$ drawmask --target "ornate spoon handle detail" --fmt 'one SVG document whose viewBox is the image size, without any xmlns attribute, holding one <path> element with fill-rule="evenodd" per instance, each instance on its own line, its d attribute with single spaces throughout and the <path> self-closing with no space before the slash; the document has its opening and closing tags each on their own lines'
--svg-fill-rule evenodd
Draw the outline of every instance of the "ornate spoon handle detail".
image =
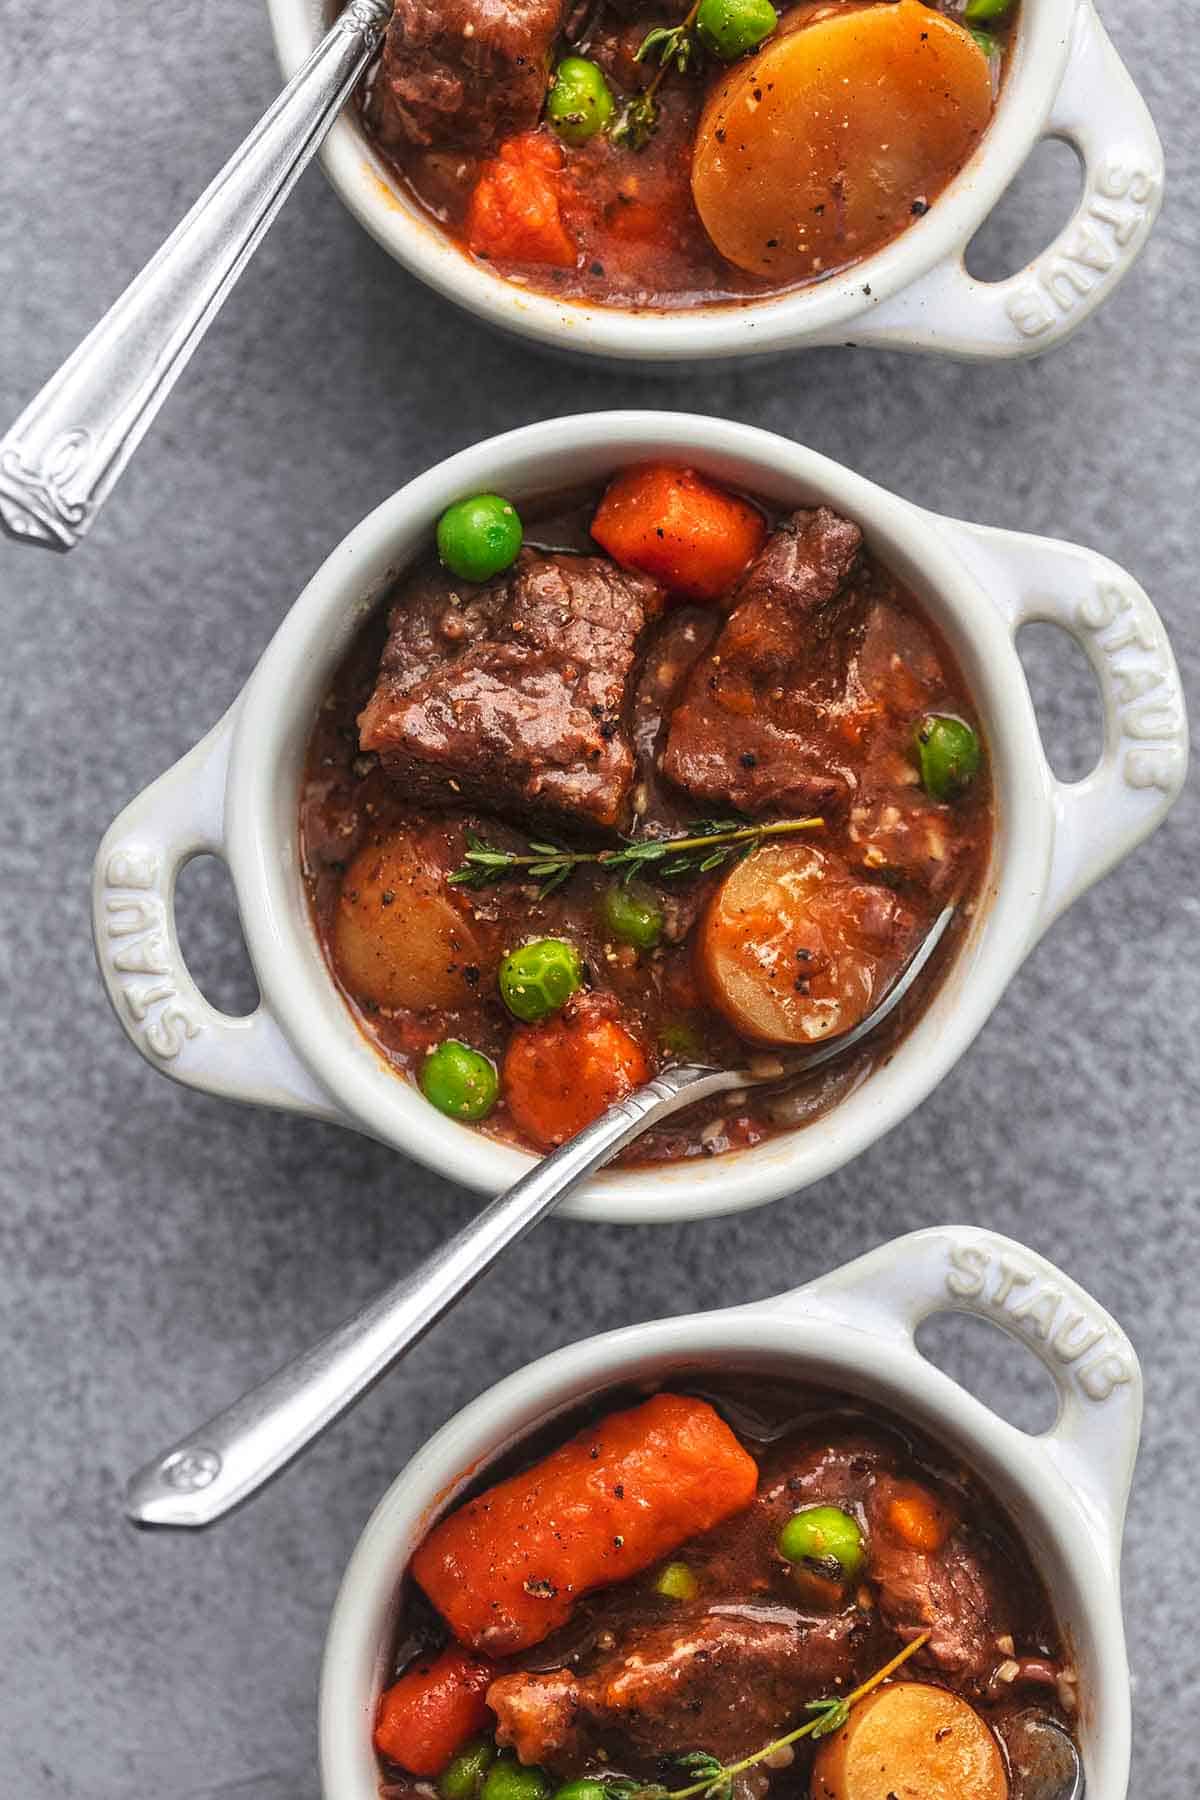
<svg viewBox="0 0 1200 1800">
<path fill-rule="evenodd" d="M 160 249 L 0 441 L 0 523 L 16 540 L 66 552 L 82 540 L 146 430 L 374 52 L 392 13 L 392 0 L 352 0 L 315 51 Z"/>
</svg>

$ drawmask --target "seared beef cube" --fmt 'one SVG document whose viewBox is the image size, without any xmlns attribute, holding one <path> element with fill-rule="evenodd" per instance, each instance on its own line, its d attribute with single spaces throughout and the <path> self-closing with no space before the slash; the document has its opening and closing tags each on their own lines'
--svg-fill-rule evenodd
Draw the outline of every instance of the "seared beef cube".
<svg viewBox="0 0 1200 1800">
<path fill-rule="evenodd" d="M 634 1629 L 588 1673 L 579 1676 L 566 1669 L 505 1675 L 490 1686 L 486 1700 L 498 1717 L 498 1742 L 515 1747 L 521 1761 L 569 1768 L 581 1764 L 614 1733 L 634 1753 L 651 1761 L 664 1754 L 704 1750 L 727 1762 L 750 1752 L 802 1717 L 805 1703 L 848 1681 L 853 1673 L 854 1613 L 815 1617 L 773 1605 L 761 1608 L 730 1602 L 718 1611 L 702 1612 L 680 1623 Z"/>
<path fill-rule="evenodd" d="M 828 507 L 798 510 L 776 527 L 734 591 L 734 605 L 749 600 L 772 600 L 796 614 L 823 607 L 840 593 L 858 561 L 862 543 L 861 529 Z"/>
<path fill-rule="evenodd" d="M 595 1672 L 585 1684 L 584 1704 L 598 1723 L 615 1722 L 642 1753 L 649 1756 L 700 1748 L 727 1762 L 753 1750 L 802 1716 L 805 1702 L 828 1692 L 853 1674 L 853 1614 L 807 1616 L 770 1605 L 757 1615 L 751 1603 L 739 1612 L 732 1605 L 703 1615 L 682 1629 L 674 1624 L 633 1636 L 604 1670 Z"/>
<path fill-rule="evenodd" d="M 732 611 L 708 655 L 696 663 L 671 722 L 662 765 L 666 776 L 698 799 L 753 815 L 765 812 L 818 813 L 843 808 L 856 782 L 849 753 L 860 696 L 848 680 L 859 599 L 847 586 L 857 561 L 862 536 L 856 526 L 823 508 L 795 514 L 774 532 L 736 589 Z"/>
<path fill-rule="evenodd" d="M 1012 1630 L 1001 1574 L 985 1547 L 960 1525 L 935 1549 L 922 1550 L 900 1540 L 886 1525 L 886 1513 L 897 1484 L 885 1476 L 876 1485 L 867 1508 L 871 1530 L 870 1576 L 878 1583 L 880 1611 L 891 1628 L 911 1637 L 926 1629 L 933 1634 L 919 1655 L 957 1678 L 982 1686 L 1001 1658 L 996 1639 Z"/>
<path fill-rule="evenodd" d="M 706 1580 L 734 1580 L 747 1544 L 773 1543 L 789 1515 L 808 1506 L 827 1504 L 847 1509 L 866 1520 L 869 1557 L 866 1573 L 877 1592 L 879 1611 L 888 1628 L 910 1638 L 926 1628 L 933 1634 L 916 1659 L 981 1688 L 1003 1657 L 996 1638 L 1013 1629 L 1001 1556 L 943 1505 L 947 1534 L 937 1549 L 920 1550 L 899 1538 L 888 1517 L 892 1501 L 915 1485 L 899 1479 L 897 1449 L 883 1437 L 854 1432 L 828 1442 L 803 1436 L 782 1442 L 766 1461 L 753 1507 L 713 1538 L 724 1547 L 728 1559 L 710 1562 Z M 928 1497 L 942 1505 L 938 1489 L 929 1486 Z"/>
<path fill-rule="evenodd" d="M 521 1763 L 559 1768 L 576 1764 L 586 1756 L 581 1737 L 585 1724 L 580 1695 L 581 1679 L 566 1667 L 546 1671 L 520 1672 L 500 1677 L 487 1689 L 487 1703 L 497 1716 L 497 1741 L 503 1746 L 514 1750 Z"/>
<path fill-rule="evenodd" d="M 441 569 L 423 571 L 410 580 L 393 609 L 376 689 L 359 720 L 361 749 L 378 752 L 385 767 L 417 801 L 450 804 L 470 801 L 523 813 L 545 813 L 606 827 L 618 825 L 632 784 L 634 761 L 627 720 L 626 689 L 644 626 L 661 606 L 661 590 L 644 576 L 618 569 L 604 558 L 540 555 L 526 550 L 513 570 L 481 587 L 466 586 Z"/>
<path fill-rule="evenodd" d="M 934 898 L 940 898 L 955 886 L 968 847 L 955 837 L 954 822 L 947 807 L 934 801 L 918 789 L 907 789 L 851 809 L 848 837 L 860 856 L 862 869 L 878 877 L 898 876 L 921 884 Z"/>
<path fill-rule="evenodd" d="M 489 152 L 505 137 L 536 126 L 547 86 L 549 52 L 563 13 L 562 0 L 397 0 L 367 109 L 372 127 L 383 144 Z"/>
</svg>

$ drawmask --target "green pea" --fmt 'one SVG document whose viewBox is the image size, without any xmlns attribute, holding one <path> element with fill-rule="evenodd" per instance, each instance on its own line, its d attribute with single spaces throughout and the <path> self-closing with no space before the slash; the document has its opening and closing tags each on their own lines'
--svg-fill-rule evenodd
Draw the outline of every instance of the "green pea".
<svg viewBox="0 0 1200 1800">
<path fill-rule="evenodd" d="M 990 59 L 998 57 L 1002 54 L 1002 46 L 1000 41 L 993 33 L 980 29 L 968 28 L 970 35 L 983 54 Z"/>
<path fill-rule="evenodd" d="M 496 1102 L 498 1090 L 498 1078 L 496 1068 L 489 1058 L 456 1039 L 446 1039 L 429 1053 L 421 1069 L 419 1078 L 421 1090 L 430 1103 L 449 1117 L 462 1121 L 477 1121 L 487 1116 Z"/>
<path fill-rule="evenodd" d="M 697 34 L 706 48 L 721 61 L 731 62 L 753 50 L 777 28 L 778 15 L 770 0 L 701 0 L 695 23 Z"/>
<path fill-rule="evenodd" d="M 969 24 L 996 20 L 1007 14 L 1014 0 L 968 0 L 963 16 Z"/>
<path fill-rule="evenodd" d="M 558 136 L 569 145 L 576 147 L 585 143 L 606 126 L 614 110 L 613 97 L 602 72 L 595 63 L 580 57 L 567 57 L 558 66 L 546 101 L 546 117 Z"/>
<path fill-rule="evenodd" d="M 549 1793 L 549 1782 L 541 1768 L 534 1766 L 525 1767 L 508 1755 L 502 1755 L 494 1761 L 484 1777 L 480 1800 L 545 1800 Z"/>
<path fill-rule="evenodd" d="M 666 1598 L 683 1601 L 693 1600 L 698 1592 L 698 1584 L 695 1576 L 687 1564 L 682 1562 L 671 1562 L 661 1570 L 655 1582 L 655 1592 Z"/>
<path fill-rule="evenodd" d="M 685 1019 L 667 1022 L 659 1031 L 659 1044 L 667 1055 L 679 1061 L 694 1062 L 702 1060 L 704 1046 L 699 1031 Z"/>
<path fill-rule="evenodd" d="M 646 950 L 651 949 L 661 940 L 664 924 L 664 915 L 652 890 L 643 883 L 615 881 L 604 890 L 601 901 L 602 918 L 607 930 L 618 940 Z"/>
<path fill-rule="evenodd" d="M 482 1737 L 467 1744 L 453 1758 L 439 1779 L 437 1785 L 441 1800 L 478 1800 L 482 1783 L 496 1756 L 495 1746 L 491 1740 Z"/>
<path fill-rule="evenodd" d="M 508 953 L 501 962 L 498 977 L 501 997 L 511 1013 L 523 1022 L 535 1022 L 559 1010 L 582 983 L 583 976 L 579 956 L 571 944 L 559 939 L 543 939 L 522 945 Z"/>
<path fill-rule="evenodd" d="M 462 499 L 446 510 L 438 521 L 436 536 L 439 559 L 453 575 L 470 582 L 483 582 L 506 569 L 515 561 L 523 542 L 523 529 L 518 513 L 511 503 L 498 495 L 486 493 Z"/>
<path fill-rule="evenodd" d="M 551 1800 L 606 1800 L 605 1785 L 597 1779 L 582 1777 L 570 1781 L 555 1790 Z"/>
<path fill-rule="evenodd" d="M 979 769 L 981 758 L 980 741 L 975 731 L 961 719 L 948 715 L 930 714 L 921 720 L 915 737 L 922 784 L 929 795 L 937 801 L 949 800 L 969 786 Z"/>
<path fill-rule="evenodd" d="M 779 1551 L 789 1562 L 811 1564 L 823 1573 L 829 1572 L 836 1579 L 848 1581 L 853 1580 L 865 1559 L 862 1534 L 856 1520 L 849 1514 L 834 1506 L 815 1506 L 797 1513 L 790 1518 L 780 1532 L 777 1542 Z"/>
</svg>

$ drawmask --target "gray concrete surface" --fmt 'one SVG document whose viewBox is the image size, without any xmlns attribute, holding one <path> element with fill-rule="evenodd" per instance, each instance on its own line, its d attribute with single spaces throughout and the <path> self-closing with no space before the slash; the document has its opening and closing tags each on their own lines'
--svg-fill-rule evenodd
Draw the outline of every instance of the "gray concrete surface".
<svg viewBox="0 0 1200 1800">
<path fill-rule="evenodd" d="M 346 1556 L 383 1485 L 430 1430 L 495 1377 L 549 1348 L 608 1325 L 770 1293 L 913 1226 L 959 1216 L 997 1226 L 1060 1260 L 1126 1323 L 1145 1360 L 1149 1407 L 1124 1569 L 1138 1709 L 1136 1800 L 1194 1800 L 1200 1778 L 1194 1648 L 1198 1577 L 1195 1196 L 1200 1147 L 1195 1035 L 1200 1016 L 1195 787 L 1158 838 L 1082 901 L 1034 955 L 971 1054 L 916 1116 L 835 1179 L 757 1216 L 637 1236 L 571 1224 L 543 1230 L 288 1479 L 207 1537 L 138 1537 L 122 1523 L 118 1489 L 133 1464 L 310 1339 L 465 1217 L 470 1201 L 441 1181 L 344 1132 L 202 1100 L 161 1080 L 125 1047 L 101 997 L 88 944 L 87 877 L 97 837 L 119 806 L 196 740 L 232 698 L 306 575 L 366 509 L 429 462 L 485 433 L 540 416 L 646 401 L 750 420 L 793 435 L 911 496 L 962 515 L 1087 540 L 1133 569 L 1162 608 L 1193 686 L 1200 647 L 1195 550 L 1198 362 L 1194 324 L 1200 98 L 1193 17 L 1183 0 L 1126 0 L 1109 21 L 1163 128 L 1174 190 L 1150 253 L 1102 317 L 1052 360 L 1016 368 L 963 368 L 881 355 L 818 352 L 783 368 L 657 382 L 558 368 L 486 337 L 390 265 L 312 173 L 305 179 L 85 548 L 66 560 L 0 548 L 3 829 L 0 833 L 0 962 L 5 1018 L 0 1186 L 0 1422 L 5 1494 L 0 1535 L 0 1795 L 7 1799 L 315 1800 L 314 1689 L 324 1624 Z M 232 0 L 172 11 L 99 0 L 83 15 L 0 0 L 6 150 L 0 163 L 0 419 L 8 421 L 140 264 L 270 98 L 276 78 L 261 8 Z M 988 229 L 982 265 L 1003 273 L 1046 238 L 1072 191 L 1061 161 L 1044 153 Z M 186 880 L 187 947 L 216 997 L 234 1005 L 248 993 L 226 887 L 198 868 Z M 1078 768 L 1094 732 L 1094 703 L 1072 657 L 1039 639 L 1031 673 L 1052 743 Z M 1030 1400 L 1020 1363 L 951 1352 L 1004 1405 Z"/>
</svg>

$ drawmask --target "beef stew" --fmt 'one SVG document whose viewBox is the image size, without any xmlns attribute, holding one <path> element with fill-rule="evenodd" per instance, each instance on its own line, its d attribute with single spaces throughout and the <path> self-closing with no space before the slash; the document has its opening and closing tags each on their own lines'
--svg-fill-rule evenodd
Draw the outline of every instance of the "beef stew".
<svg viewBox="0 0 1200 1800">
<path fill-rule="evenodd" d="M 975 150 L 991 119 L 1015 27 L 1019 0 L 801 0 L 778 14 L 769 0 L 696 0 L 690 8 L 629 0 L 398 0 L 380 60 L 362 100 L 366 127 L 422 209 L 473 259 L 511 281 L 570 300 L 633 309 L 677 308 L 757 299 L 833 276 L 882 248 L 927 212 Z"/>
<path fill-rule="evenodd" d="M 625 1154 L 649 1162 L 741 1149 L 820 1115 L 884 1061 L 936 989 L 981 895 L 991 844 L 992 796 L 980 724 L 956 663 L 911 594 L 872 554 L 856 524 L 818 506 L 786 515 L 686 470 L 652 467 L 621 472 L 602 493 L 559 495 L 517 512 L 499 496 L 475 496 L 449 511 L 439 529 L 439 556 L 417 563 L 362 628 L 321 707 L 309 745 L 301 801 L 300 844 L 315 928 L 330 968 L 368 1039 L 444 1113 L 536 1150 L 552 1149 L 670 1061 L 729 1066 L 823 1042 L 854 1026 L 879 1000 L 946 902 L 958 902 L 957 918 L 935 959 L 888 1023 L 845 1057 L 778 1090 L 740 1092 L 666 1120 Z"/>
<path fill-rule="evenodd" d="M 717 1793 L 739 1800 L 881 1800 L 910 1793 L 926 1800 L 1049 1800 L 1055 1767 L 1073 1767 L 1069 1743 L 1077 1708 L 1075 1677 L 1043 1586 L 1013 1526 L 971 1473 L 891 1415 L 836 1394 L 777 1379 L 678 1373 L 667 1392 L 615 1394 L 508 1455 L 418 1545 L 405 1580 L 390 1679 L 374 1720 L 384 1793 L 392 1800 L 436 1791 L 449 1800 L 650 1800 Z"/>
</svg>

